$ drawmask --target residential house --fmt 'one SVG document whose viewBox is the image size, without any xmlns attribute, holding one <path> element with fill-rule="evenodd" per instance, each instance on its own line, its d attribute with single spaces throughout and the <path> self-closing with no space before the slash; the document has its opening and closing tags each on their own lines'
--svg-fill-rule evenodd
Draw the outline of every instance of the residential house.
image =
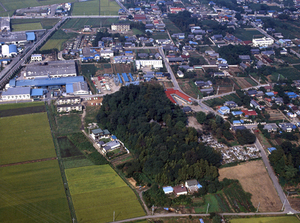
<svg viewBox="0 0 300 223">
<path fill-rule="evenodd" d="M 199 191 L 197 190 L 202 187 L 197 181 L 198 180 L 192 179 L 194 180 L 189 180 L 185 181 L 185 186 L 191 194 L 192 193 Z"/>
<path fill-rule="evenodd" d="M 278 126 L 277 127 L 276 123 L 269 123 L 265 125 L 263 129 L 267 130 L 269 132 L 277 132 Z"/>
<path fill-rule="evenodd" d="M 246 130 L 247 128 L 243 125 L 239 125 L 241 126 L 234 126 L 233 125 L 232 130 L 236 132 L 236 131 L 241 130 Z"/>
<path fill-rule="evenodd" d="M 248 95 L 252 97 L 255 97 L 257 93 L 257 91 L 253 89 L 249 89 L 247 92 Z"/>
<path fill-rule="evenodd" d="M 173 191 L 176 196 L 185 195 L 187 195 L 187 189 L 186 187 L 182 185 L 182 186 L 180 185 L 175 186 L 173 187 Z"/>
<path fill-rule="evenodd" d="M 283 131 L 288 132 L 293 132 L 291 131 L 297 127 L 291 123 L 279 123 L 279 126 Z"/>
<path fill-rule="evenodd" d="M 243 60 L 242 61 L 242 62 L 247 63 L 247 62 L 250 63 L 251 61 L 251 59 L 249 55 L 239 55 L 239 59 Z"/>
<path fill-rule="evenodd" d="M 254 100 L 251 100 L 250 102 L 250 106 L 256 109 L 262 110 L 261 109 L 261 105 Z"/>
<path fill-rule="evenodd" d="M 233 101 L 226 101 L 224 104 L 224 106 L 226 106 L 230 108 L 233 108 L 238 107 L 237 103 L 236 103 Z"/>
<path fill-rule="evenodd" d="M 256 116 L 257 116 L 257 114 L 255 110 L 242 110 L 242 112 L 243 112 L 245 117 Z"/>
<path fill-rule="evenodd" d="M 224 106 L 220 107 L 221 108 L 217 111 L 222 115 L 226 115 L 230 113 L 230 108 L 226 106 Z"/>
</svg>

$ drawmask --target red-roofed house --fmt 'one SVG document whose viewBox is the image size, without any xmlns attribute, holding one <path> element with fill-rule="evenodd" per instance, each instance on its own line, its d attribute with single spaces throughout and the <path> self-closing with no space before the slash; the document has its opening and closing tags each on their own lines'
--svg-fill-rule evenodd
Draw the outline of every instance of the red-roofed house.
<svg viewBox="0 0 300 223">
<path fill-rule="evenodd" d="M 184 101 L 186 103 L 191 104 L 192 102 L 189 97 L 190 96 L 188 96 L 181 92 L 177 90 L 175 90 L 172 88 L 165 90 L 165 92 L 167 96 L 171 101 L 172 102 L 176 104 L 177 104 L 176 100 L 175 99 L 176 97 L 180 100 Z"/>
<path fill-rule="evenodd" d="M 146 21 L 146 16 L 144 15 L 134 15 L 134 20 L 137 21 Z"/>
<path fill-rule="evenodd" d="M 185 186 L 181 186 L 179 185 L 174 187 L 173 186 L 173 191 L 176 196 L 185 195 L 187 195 L 187 188 Z"/>
<path fill-rule="evenodd" d="M 183 11 L 185 11 L 185 8 L 177 7 L 170 7 L 170 12 L 173 13 L 177 13 Z"/>
<path fill-rule="evenodd" d="M 253 116 L 257 116 L 257 114 L 255 110 L 242 110 L 243 114 L 244 112 L 245 117 Z"/>
</svg>

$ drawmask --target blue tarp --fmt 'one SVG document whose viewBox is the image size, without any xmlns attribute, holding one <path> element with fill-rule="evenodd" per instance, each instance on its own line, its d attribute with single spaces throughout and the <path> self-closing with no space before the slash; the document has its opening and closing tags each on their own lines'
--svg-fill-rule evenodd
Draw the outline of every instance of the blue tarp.
<svg viewBox="0 0 300 223">
<path fill-rule="evenodd" d="M 68 83 L 67 85 L 66 83 L 66 93 L 73 93 L 74 92 L 73 88 L 73 84 L 72 83 Z"/>
<path fill-rule="evenodd" d="M 271 147 L 269 148 L 268 149 L 270 153 L 271 153 L 277 149 L 275 147 Z"/>
</svg>

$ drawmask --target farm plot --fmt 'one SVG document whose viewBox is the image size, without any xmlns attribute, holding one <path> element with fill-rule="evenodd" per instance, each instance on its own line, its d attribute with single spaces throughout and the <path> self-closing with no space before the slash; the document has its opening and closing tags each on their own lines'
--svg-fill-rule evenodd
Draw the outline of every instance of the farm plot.
<svg viewBox="0 0 300 223">
<path fill-rule="evenodd" d="M 44 104 L 39 106 L 27 107 L 3 110 L 0 109 L 0 117 L 6 117 L 11 116 L 22 115 L 35 113 L 46 112 Z"/>
<path fill-rule="evenodd" d="M 59 31 L 55 32 L 53 36 L 44 44 L 40 50 L 40 51 L 47 50 L 55 49 L 60 50 L 63 48 L 63 44 L 68 40 L 72 38 L 77 34 L 73 33 L 65 33 L 65 32 L 61 30 L 57 30 Z"/>
<path fill-rule="evenodd" d="M 274 76 L 278 77 L 278 74 L 282 75 L 286 78 L 292 80 L 296 80 L 300 79 L 300 71 L 293 67 L 283 67 L 285 68 L 281 68 L 276 70 L 276 75 Z"/>
<path fill-rule="evenodd" d="M 56 155 L 47 117 L 47 113 L 38 113 L 34 114 L 30 114 L 17 116 L 6 117 L 0 118 L 0 126 L 3 126 L 0 129 L 0 139 L 1 143 L 0 158 L 0 164 L 6 164 L 46 158 L 56 157 Z"/>
<path fill-rule="evenodd" d="M 65 170 L 76 213 L 77 218 L 79 222 L 90 222 L 94 221 L 101 222 L 106 222 L 111 221 L 113 212 L 115 211 L 115 220 L 119 220 L 129 218 L 141 216 L 145 214 L 134 193 L 114 171 L 109 165 L 103 165 L 99 166 L 92 166 L 68 169 Z"/>
<path fill-rule="evenodd" d="M 89 1 L 80 2 L 76 2 L 73 4 L 73 8 L 72 15 L 117 15 L 120 8 L 118 4 L 114 1 L 107 0 L 101 1 L 95 0 L 91 0 Z"/>
<path fill-rule="evenodd" d="M 272 109 L 268 109 L 267 111 L 270 115 L 270 116 L 269 120 L 272 121 L 276 121 L 286 119 L 286 117 L 279 111 Z"/>
<path fill-rule="evenodd" d="M 57 160 L 51 160 L 42 162 L 32 163 L 13 166 L 1 167 L 0 170 L 0 222 L 9 222 L 13 223 L 22 222 L 71 222 L 70 214 L 59 167 Z"/>
<path fill-rule="evenodd" d="M 275 217 L 261 217 L 243 218 L 239 218 L 230 220 L 230 223 L 288 223 L 297 223 L 300 221 L 294 216 L 279 216 Z"/>
<path fill-rule="evenodd" d="M 211 107 L 213 107 L 218 105 L 222 105 L 226 102 L 224 101 L 233 101 L 237 103 L 237 102 L 241 100 L 240 99 L 237 95 L 238 94 L 232 93 L 234 94 L 227 95 L 223 97 L 211 99 L 210 100 L 206 100 L 204 103 Z"/>
<path fill-rule="evenodd" d="M 131 72 L 131 64 L 112 64 L 112 66 L 114 74 L 120 73 L 119 74 L 123 73 L 127 73 Z"/>
<path fill-rule="evenodd" d="M 234 81 L 237 86 L 242 89 L 252 87 L 252 84 L 249 83 L 245 77 L 236 77 L 232 79 L 234 80 Z"/>
<path fill-rule="evenodd" d="M 221 182 L 224 178 L 233 179 L 238 179 L 242 186 L 245 191 L 251 193 L 252 195 L 251 199 L 252 203 L 255 207 L 260 203 L 259 211 L 263 212 L 272 211 L 279 211 L 281 207 L 281 203 L 276 191 L 262 161 L 258 160 L 259 161 L 253 161 L 241 164 L 237 166 L 219 169 L 220 176 L 219 179 Z"/>
<path fill-rule="evenodd" d="M 32 23 L 20 24 L 16 24 L 12 25 L 12 30 L 16 32 L 19 31 L 35 30 L 43 29 L 42 25 L 40 25 L 42 24 L 38 22 L 36 23 Z"/>
<path fill-rule="evenodd" d="M 109 27 L 111 24 L 116 23 L 118 22 L 118 18 L 79 18 L 76 19 L 72 18 L 74 19 L 70 19 L 65 23 L 63 24 L 62 29 L 73 29 L 77 30 L 79 29 L 83 29 L 84 25 L 89 25 L 94 28 L 96 27 L 100 27 L 101 24 L 103 28 L 104 27 Z"/>
<path fill-rule="evenodd" d="M 250 40 L 252 41 L 254 35 L 263 35 L 260 32 L 253 28 L 254 29 L 248 28 L 250 29 L 241 29 L 243 28 L 239 29 L 235 30 L 235 31 L 234 35 L 238 38 L 244 41 L 248 41 Z"/>
<path fill-rule="evenodd" d="M 32 107 L 44 105 L 44 102 L 28 102 L 26 103 L 17 103 L 5 104 L 1 104 L 0 106 L 0 110 L 16 109 L 17 108 Z"/>
<path fill-rule="evenodd" d="M 79 114 L 71 114 L 67 115 L 63 115 L 56 118 L 57 122 L 58 132 L 60 134 L 69 134 L 71 133 L 80 131 L 81 123 L 81 119 Z"/>
<path fill-rule="evenodd" d="M 181 31 L 172 21 L 168 19 L 164 19 L 163 21 L 165 24 L 167 28 L 170 33 L 171 34 L 176 33 L 180 33 Z"/>
<path fill-rule="evenodd" d="M 11 22 L 12 30 L 15 31 L 22 31 L 40 29 L 49 29 L 53 27 L 59 20 L 57 19 L 12 19 Z"/>
</svg>

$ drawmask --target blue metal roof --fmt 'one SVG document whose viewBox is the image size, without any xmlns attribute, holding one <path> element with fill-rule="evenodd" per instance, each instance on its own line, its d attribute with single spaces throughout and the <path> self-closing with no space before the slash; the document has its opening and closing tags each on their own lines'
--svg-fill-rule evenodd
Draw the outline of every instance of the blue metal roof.
<svg viewBox="0 0 300 223">
<path fill-rule="evenodd" d="M 9 53 L 17 53 L 17 46 L 13 44 L 9 45 Z"/>
<path fill-rule="evenodd" d="M 233 120 L 233 124 L 241 124 L 240 120 Z"/>
<path fill-rule="evenodd" d="M 270 153 L 271 153 L 277 149 L 275 147 L 271 147 L 269 148 L 268 149 Z"/>
<path fill-rule="evenodd" d="M 126 74 L 127 73 L 122 73 L 123 78 L 125 82 L 129 82 L 129 80 Z"/>
<path fill-rule="evenodd" d="M 67 83 L 66 86 L 66 93 L 73 93 L 74 92 L 73 87 L 73 83 Z"/>
<path fill-rule="evenodd" d="M 43 96 L 43 94 L 44 90 L 42 89 L 32 89 L 31 92 L 31 96 Z"/>
<path fill-rule="evenodd" d="M 119 73 L 117 73 L 117 75 L 121 84 L 123 84 L 123 82 L 121 78 Z"/>
<path fill-rule="evenodd" d="M 131 81 L 135 81 L 134 80 L 131 73 L 129 73 L 129 74 Z"/>
<path fill-rule="evenodd" d="M 166 193 L 168 193 L 173 192 L 173 188 L 170 186 L 165 186 L 167 187 L 163 187 L 163 191 Z"/>
<path fill-rule="evenodd" d="M 34 32 L 26 32 L 27 40 L 28 41 L 34 41 L 35 40 L 35 36 Z"/>
<path fill-rule="evenodd" d="M 112 135 L 111 138 L 115 140 L 118 138 L 114 135 Z"/>
<path fill-rule="evenodd" d="M 9 85 L 12 86 L 49 86 L 62 85 L 66 85 L 67 83 L 84 82 L 84 77 L 82 76 L 77 76 L 75 77 L 71 77 L 53 78 L 42 78 L 30 80 L 13 80 L 15 79 L 10 80 Z"/>
</svg>

